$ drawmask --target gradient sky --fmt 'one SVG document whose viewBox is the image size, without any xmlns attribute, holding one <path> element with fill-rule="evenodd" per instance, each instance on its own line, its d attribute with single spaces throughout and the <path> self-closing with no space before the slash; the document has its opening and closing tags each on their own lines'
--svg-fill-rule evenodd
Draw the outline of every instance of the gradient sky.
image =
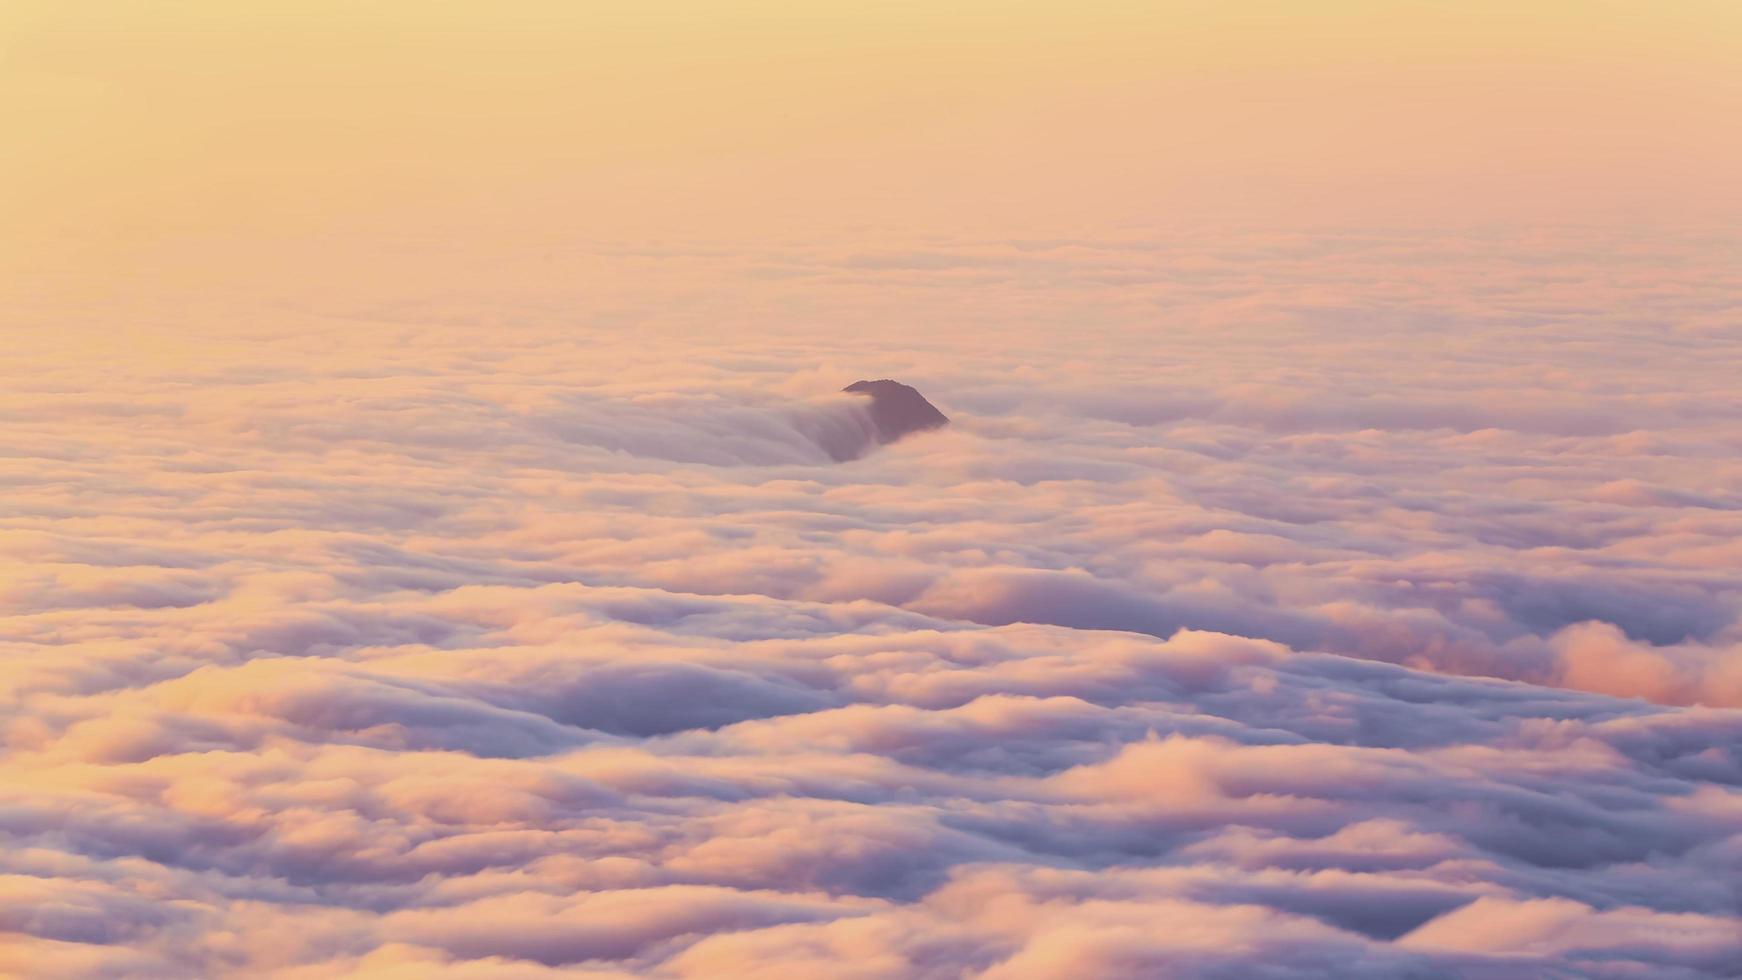
<svg viewBox="0 0 1742 980">
<path fill-rule="evenodd" d="M 13 0 L 0 15 L 0 108 L 6 122 L 2 213 L 15 243 L 72 242 L 131 255 L 190 238 L 223 239 L 205 258 L 291 236 L 367 237 L 428 233 L 498 240 L 581 233 L 751 236 L 868 223 L 933 229 L 1076 230 L 1198 220 L 1285 225 L 1735 221 L 1740 208 L 1742 11 L 1724 0 L 1517 2 L 1411 0 L 893 3 L 531 2 L 488 4 L 261 2 L 65 3 Z"/>
</svg>

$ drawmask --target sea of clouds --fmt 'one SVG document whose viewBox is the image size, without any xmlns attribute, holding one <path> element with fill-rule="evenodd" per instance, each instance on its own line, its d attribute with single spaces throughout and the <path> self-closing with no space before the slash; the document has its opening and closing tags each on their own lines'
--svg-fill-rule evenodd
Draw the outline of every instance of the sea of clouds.
<svg viewBox="0 0 1742 980">
<path fill-rule="evenodd" d="M 1425 235 L 1013 241 L 566 246 L 424 288 L 124 299 L 51 288 L 15 304 L 15 339 L 0 362 L 0 972 L 32 977 L 657 977 L 1014 978 L 1157 977 L 1682 978 L 1739 976 L 1742 937 L 1742 253 L 1733 240 L 1562 234 L 1537 238 Z M 863 402 L 837 389 L 877 376 L 914 383 L 953 424 L 840 463 L 828 449 L 868 433 Z"/>
</svg>

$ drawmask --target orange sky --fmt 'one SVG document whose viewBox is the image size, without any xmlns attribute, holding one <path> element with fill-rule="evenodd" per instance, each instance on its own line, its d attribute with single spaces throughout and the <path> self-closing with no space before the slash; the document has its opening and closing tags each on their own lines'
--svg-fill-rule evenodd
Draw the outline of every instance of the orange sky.
<svg viewBox="0 0 1742 980">
<path fill-rule="evenodd" d="M 1725 0 L 1668 2 L 1188 2 L 1184 0 L 816 4 L 789 0 L 475 3 L 180 0 L 147 4 L 13 0 L 0 11 L 0 113 L 5 118 L 0 207 L 12 244 L 32 251 L 71 244 L 93 256 L 134 254 L 192 240 L 255 244 L 303 236 L 453 235 L 488 244 L 578 234 L 756 236 L 870 223 L 953 232 L 1101 228 L 1185 221 L 1376 225 L 1527 221 L 1679 222 L 1741 215 L 1742 7 Z"/>
</svg>

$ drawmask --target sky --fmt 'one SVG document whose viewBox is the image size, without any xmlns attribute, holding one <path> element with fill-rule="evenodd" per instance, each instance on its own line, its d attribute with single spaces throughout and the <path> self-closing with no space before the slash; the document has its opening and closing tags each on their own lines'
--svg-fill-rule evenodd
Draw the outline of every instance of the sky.
<svg viewBox="0 0 1742 980">
<path fill-rule="evenodd" d="M 0 108 L 8 122 L 4 214 L 20 241 L 99 248 L 107 261 L 140 261 L 173 245 L 207 244 L 191 261 L 209 265 L 283 239 L 440 235 L 507 243 L 579 233 L 755 237 L 892 225 L 905 230 L 1060 231 L 1187 221 L 1272 226 L 1564 223 L 1734 224 L 1742 209 L 1732 175 L 1742 168 L 1742 83 L 1732 69 L 1742 50 L 1742 13 L 1725 0 L 1515 2 L 1102 0 L 859 4 L 696 0 L 475 3 L 173 0 L 150 4 L 8 0 L 0 43 Z"/>
<path fill-rule="evenodd" d="M 1729 3 L 539 3 L 11 3 L 0 17 L 0 975 L 65 978 L 907 978 L 1720 978 L 1742 958 L 1742 373 L 1741 14 Z M 885 376 L 915 385 L 951 423 L 838 462 L 836 435 L 868 430 L 868 404 L 841 387 Z"/>
</svg>

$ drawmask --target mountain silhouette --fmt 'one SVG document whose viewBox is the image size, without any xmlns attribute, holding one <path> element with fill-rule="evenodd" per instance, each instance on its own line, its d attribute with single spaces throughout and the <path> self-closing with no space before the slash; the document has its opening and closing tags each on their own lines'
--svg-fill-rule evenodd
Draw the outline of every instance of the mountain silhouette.
<svg viewBox="0 0 1742 980">
<path fill-rule="evenodd" d="M 859 381 L 843 389 L 845 393 L 866 398 L 868 402 L 859 402 L 857 398 L 827 404 L 813 403 L 790 415 L 788 423 L 837 463 L 861 458 L 878 447 L 917 432 L 938 428 L 948 424 L 949 420 L 912 387 L 892 380 Z"/>
<path fill-rule="evenodd" d="M 914 388 L 890 379 L 858 381 L 844 388 L 845 392 L 868 396 L 871 400 L 869 412 L 876 431 L 877 441 L 882 444 L 894 442 L 912 433 L 938 428 L 948 424 L 949 420 Z"/>
</svg>

